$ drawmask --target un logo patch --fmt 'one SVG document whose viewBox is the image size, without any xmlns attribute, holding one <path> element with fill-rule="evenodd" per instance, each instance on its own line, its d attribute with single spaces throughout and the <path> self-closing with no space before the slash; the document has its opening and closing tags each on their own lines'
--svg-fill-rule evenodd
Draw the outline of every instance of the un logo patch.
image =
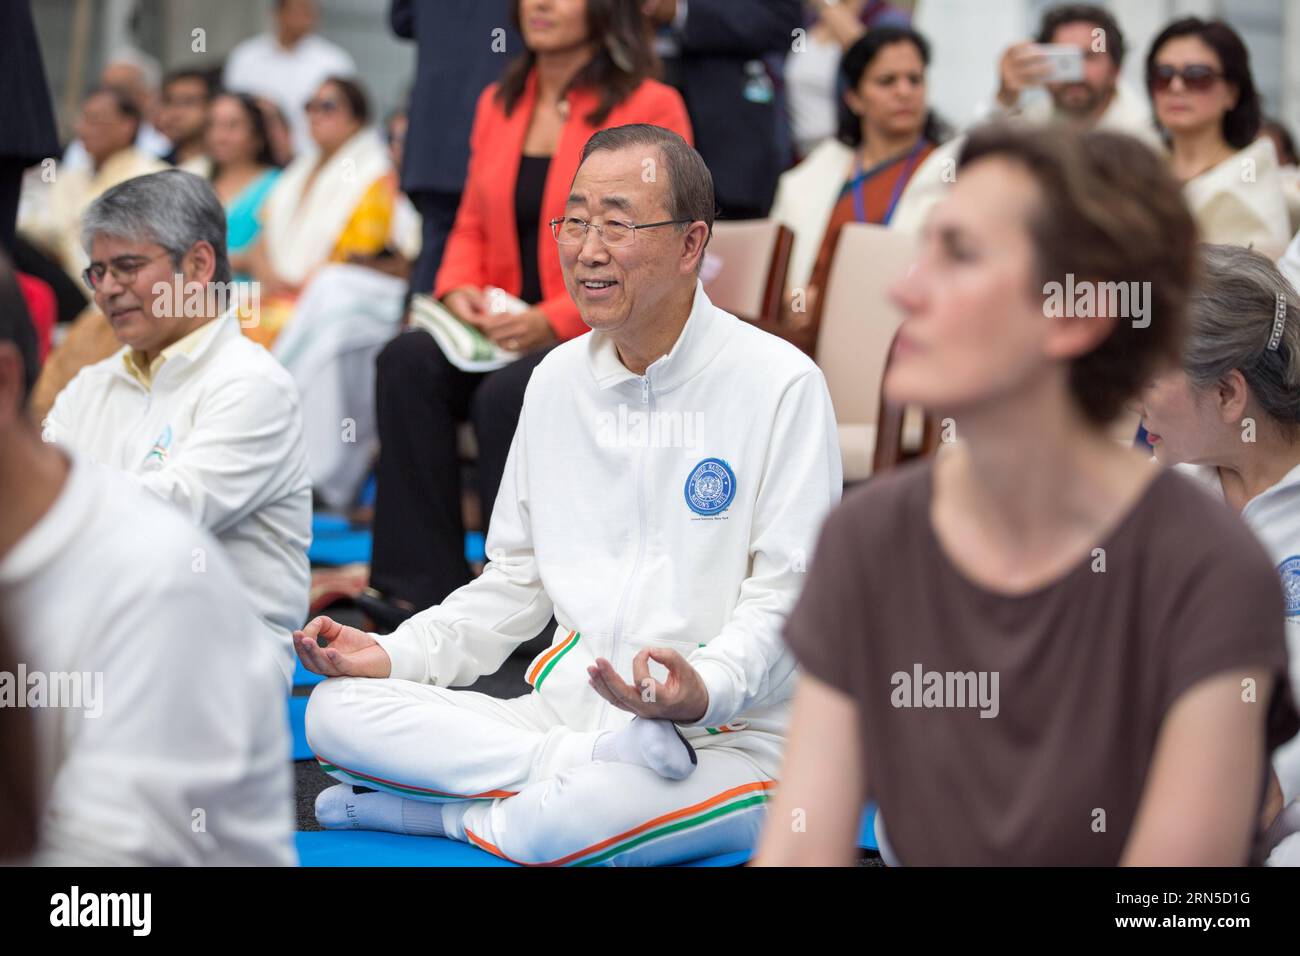
<svg viewBox="0 0 1300 956">
<path fill-rule="evenodd" d="M 703 516 L 713 516 L 721 513 L 729 506 L 735 496 L 736 482 L 734 472 L 726 462 L 718 458 L 705 458 L 695 466 L 686 482 L 684 491 L 686 502 L 692 511 Z"/>
<path fill-rule="evenodd" d="M 1285 612 L 1287 617 L 1300 616 L 1300 555 L 1294 555 L 1284 560 L 1277 568 L 1280 575 L 1285 599 Z"/>
</svg>

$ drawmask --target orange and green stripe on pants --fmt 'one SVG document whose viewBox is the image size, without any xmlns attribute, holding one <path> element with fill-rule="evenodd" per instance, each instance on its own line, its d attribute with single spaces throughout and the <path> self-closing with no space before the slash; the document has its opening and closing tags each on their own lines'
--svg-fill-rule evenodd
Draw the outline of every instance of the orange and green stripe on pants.
<svg viewBox="0 0 1300 956">
<path fill-rule="evenodd" d="M 552 861 L 532 863 L 514 860 L 498 848 L 465 826 L 465 834 L 469 842 L 503 859 L 526 866 L 585 866 L 603 863 L 618 855 L 658 838 L 703 826 L 740 811 L 765 804 L 769 798 L 769 791 L 777 785 L 774 779 L 737 786 L 691 806 L 664 814 L 633 828 Z"/>
<path fill-rule="evenodd" d="M 537 661 L 527 676 L 527 682 L 535 689 L 539 689 L 541 684 L 554 668 L 560 659 L 574 647 L 580 639 L 580 633 L 575 630 L 570 632 L 566 639 L 553 647 Z"/>
<path fill-rule="evenodd" d="M 360 785 L 396 794 L 400 796 L 434 802 L 469 800 L 488 800 L 515 796 L 518 791 L 500 790 L 492 790 L 475 794 L 463 794 L 447 792 L 400 783 L 346 768 L 316 756 L 317 761 L 322 770 L 330 774 L 337 772 L 352 778 Z"/>
</svg>

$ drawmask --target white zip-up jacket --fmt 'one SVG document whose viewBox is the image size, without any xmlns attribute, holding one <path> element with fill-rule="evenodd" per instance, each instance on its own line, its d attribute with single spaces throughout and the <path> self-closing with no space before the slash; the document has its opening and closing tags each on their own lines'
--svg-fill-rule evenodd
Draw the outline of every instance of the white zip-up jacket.
<svg viewBox="0 0 1300 956">
<path fill-rule="evenodd" d="M 821 371 L 799 350 L 713 306 L 698 282 L 692 312 L 674 347 L 639 376 L 624 367 L 609 336 L 597 331 L 560 345 L 533 371 L 492 516 L 484 574 L 378 640 L 392 659 L 391 677 L 458 687 L 497 670 L 516 646 L 540 632 L 553 612 L 558 624 L 552 645 L 528 666 L 527 680 L 567 726 L 583 731 L 617 727 L 631 716 L 605 702 L 589 685 L 585 667 L 603 656 L 630 682 L 632 658 L 644 647 L 668 647 L 682 653 L 700 674 L 710 694 L 706 714 L 685 731 L 692 738 L 745 729 L 784 736 L 796 664 L 781 638 L 784 619 L 797 597 L 822 520 L 841 495 L 842 472 L 832 404 Z M 664 670 L 652 662 L 651 673 L 662 680 Z M 764 769 L 775 776 L 777 756 Z"/>
<path fill-rule="evenodd" d="M 1300 465 L 1291 470 L 1277 483 L 1247 502 L 1240 516 L 1254 532 L 1276 563 L 1285 597 L 1286 630 L 1289 658 L 1289 673 L 1293 698 L 1300 702 Z M 1273 751 L 1273 765 L 1287 802 L 1300 798 L 1300 735 Z M 1225 499 L 1217 468 L 1210 466 L 1179 464 L 1174 469 L 1201 483 L 1209 492 L 1220 500 Z"/>
<path fill-rule="evenodd" d="M 101 362 L 83 368 L 59 394 L 45 422 L 43 436 L 87 458 L 132 475 L 147 488 L 175 504 L 223 545 L 242 583 L 246 599 L 264 625 L 287 686 L 291 684 L 295 658 L 290 633 L 305 622 L 310 584 L 311 495 L 298 394 L 292 378 L 265 349 L 243 336 L 235 313 L 229 312 L 205 325 L 187 348 L 167 357 L 148 388 L 126 370 L 126 347 Z M 191 570 L 200 574 L 206 562 L 200 536 L 196 536 Z"/>
</svg>

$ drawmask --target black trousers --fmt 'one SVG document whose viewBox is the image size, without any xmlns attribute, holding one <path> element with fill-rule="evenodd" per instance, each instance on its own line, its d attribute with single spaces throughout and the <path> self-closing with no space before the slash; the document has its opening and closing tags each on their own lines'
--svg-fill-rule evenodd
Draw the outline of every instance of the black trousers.
<svg viewBox="0 0 1300 956">
<path fill-rule="evenodd" d="M 14 242 L 18 203 L 26 161 L 13 157 L 0 157 L 0 248 L 12 259 L 14 255 Z"/>
<path fill-rule="evenodd" d="M 410 293 L 432 294 L 438 269 L 440 265 L 447 238 L 453 226 L 461 194 L 429 191 L 413 191 L 408 196 L 422 218 L 422 243 L 420 253 L 413 267 L 410 282 Z"/>
<path fill-rule="evenodd" d="M 387 344 L 377 359 L 376 409 L 380 442 L 370 584 L 388 597 L 411 602 L 418 610 L 434 605 L 471 579 L 464 553 L 464 528 L 461 506 L 461 478 L 456 436 L 458 422 L 470 421 L 478 443 L 477 480 L 485 526 L 489 523 L 530 375 L 550 347 L 528 353 L 510 365 L 490 373 L 467 373 L 451 365 L 428 332 L 408 329 Z"/>
</svg>

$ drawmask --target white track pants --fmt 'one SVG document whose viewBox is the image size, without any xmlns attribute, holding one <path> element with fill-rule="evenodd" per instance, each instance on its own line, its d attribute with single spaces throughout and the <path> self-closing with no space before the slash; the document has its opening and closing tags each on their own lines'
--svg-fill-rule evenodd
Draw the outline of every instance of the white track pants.
<svg viewBox="0 0 1300 956">
<path fill-rule="evenodd" d="M 574 730 L 564 726 L 538 693 L 502 700 L 480 693 L 389 679 L 332 678 L 315 687 L 306 715 L 307 739 L 323 770 L 342 782 L 388 791 L 412 799 L 442 803 L 444 828 L 449 838 L 470 842 L 503 858 L 528 865 L 665 865 L 754 847 L 775 783 L 745 751 L 747 732 L 742 730 L 697 749 L 698 766 L 686 780 L 672 782 L 639 765 L 592 761 L 592 749 L 600 732 Z"/>
</svg>

